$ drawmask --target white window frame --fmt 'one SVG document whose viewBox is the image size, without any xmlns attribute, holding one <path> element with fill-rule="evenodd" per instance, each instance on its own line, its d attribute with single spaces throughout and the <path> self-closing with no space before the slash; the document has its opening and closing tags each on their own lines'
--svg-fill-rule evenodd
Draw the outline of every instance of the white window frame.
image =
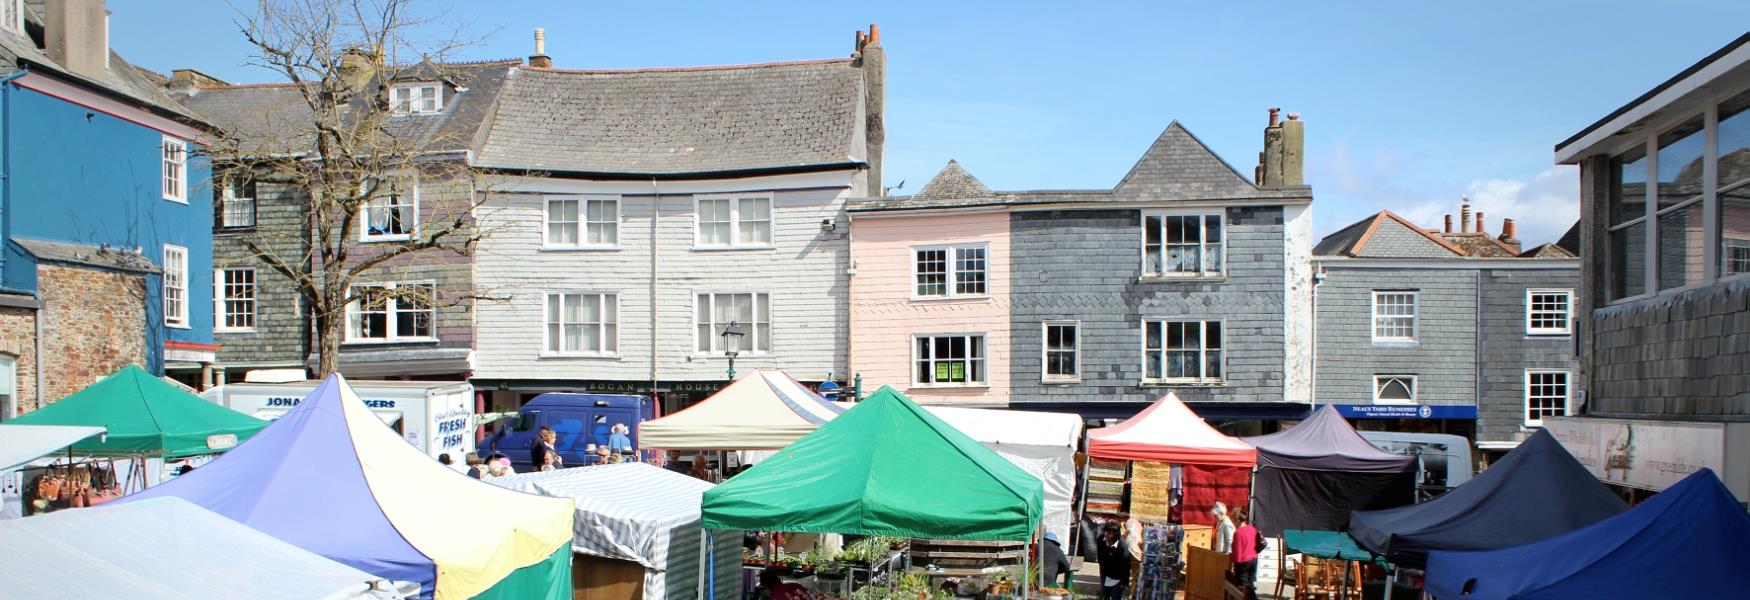
<svg viewBox="0 0 1750 600">
<path fill-rule="evenodd" d="M 1409 374 L 1377 374 L 1372 377 L 1373 387 L 1372 402 L 1376 405 L 1416 405 L 1420 400 L 1419 376 Z M 1382 381 L 1391 379 L 1408 379 L 1410 398 L 1406 400 L 1386 399 L 1381 399 Z"/>
<path fill-rule="evenodd" d="M 436 82 L 409 82 L 393 84 L 390 89 L 390 101 L 391 113 L 397 115 L 415 115 L 436 114 L 443 111 L 444 105 L 443 84 Z M 428 89 L 432 90 L 434 99 L 433 107 L 428 109 L 421 105 L 424 99 L 423 92 Z M 405 95 L 405 105 L 399 96 Z"/>
<path fill-rule="evenodd" d="M 621 222 L 623 204 L 619 195 L 598 195 L 568 196 L 548 196 L 544 198 L 542 208 L 542 227 L 541 250 L 621 250 L 619 226 Z M 552 241 L 552 229 L 555 224 L 553 217 L 554 203 L 573 202 L 577 205 L 577 218 L 575 223 L 577 234 L 576 241 L 569 243 Z M 591 224 L 609 224 L 613 226 L 614 243 L 593 243 L 589 241 Z M 613 214 L 612 221 L 591 221 L 589 215 L 590 203 L 608 202 L 613 204 Z"/>
<path fill-rule="evenodd" d="M 228 229 L 240 229 L 256 227 L 258 219 L 258 207 L 255 195 L 259 195 L 259 190 L 246 197 L 237 194 L 240 189 L 255 188 L 255 182 L 242 178 L 228 177 L 221 180 L 220 209 L 219 228 Z M 249 221 L 245 224 L 233 224 L 229 220 L 233 213 L 233 206 L 244 206 L 248 207 L 247 213 Z"/>
<path fill-rule="evenodd" d="M 4 12 L 0 14 L 0 28 L 21 35 L 25 35 L 24 18 L 24 0 L 0 0 L 0 2 L 4 2 Z"/>
<path fill-rule="evenodd" d="M 259 272 L 253 268 L 221 268 L 214 270 L 215 332 L 234 333 L 254 332 L 259 321 L 260 314 L 259 281 Z M 247 314 L 248 326 L 234 326 L 230 324 L 231 304 L 231 286 L 228 275 L 232 272 L 249 272 L 248 297 L 236 301 L 243 305 L 247 306 L 248 310 L 238 314 Z"/>
<path fill-rule="evenodd" d="M 1722 242 L 1722 261 L 1721 278 L 1728 277 L 1750 273 L 1750 240 L 1731 238 L 1725 238 Z M 1738 257 L 1741 252 L 1742 258 Z"/>
<path fill-rule="evenodd" d="M 1419 331 L 1419 290 L 1399 290 L 1375 289 L 1370 291 L 1370 304 L 1371 308 L 1370 329 L 1372 342 L 1400 343 L 1416 342 Z M 1380 299 L 1382 295 L 1407 295 L 1410 299 L 1410 313 L 1408 317 L 1410 321 L 1410 332 L 1408 336 L 1380 336 L 1381 319 L 1395 319 L 1402 318 L 1406 315 L 1381 315 L 1380 310 Z"/>
<path fill-rule="evenodd" d="M 1140 378 L 1143 385 L 1205 385 L 1225 383 L 1228 371 L 1225 362 L 1228 346 L 1228 330 L 1223 319 L 1207 318 L 1175 317 L 1171 318 L 1145 318 L 1140 321 L 1139 335 L 1139 345 L 1141 349 L 1141 363 Z M 1199 323 L 1199 346 L 1196 351 L 1199 359 L 1199 372 L 1197 377 L 1172 377 L 1168 375 L 1167 354 L 1170 350 L 1169 325 L 1175 323 Z M 1208 375 L 1212 362 L 1209 355 L 1211 351 L 1208 342 L 1208 325 L 1213 323 L 1220 327 L 1220 345 L 1212 350 L 1219 353 L 1213 362 L 1219 372 L 1217 376 Z M 1148 328 L 1151 323 L 1158 323 L 1161 328 L 1161 347 L 1149 348 Z M 1161 353 L 1161 371 L 1159 377 L 1149 377 L 1150 352 Z"/>
<path fill-rule="evenodd" d="M 161 274 L 164 317 L 164 324 L 168 327 L 184 329 L 190 328 L 189 265 L 188 249 L 182 246 L 166 244 L 162 248 L 162 274 Z"/>
<path fill-rule="evenodd" d="M 910 339 L 910 352 L 911 360 L 908 364 L 911 373 L 910 377 L 913 388 L 985 388 L 990 386 L 990 347 L 987 332 L 943 332 L 913 334 Z M 928 360 L 931 372 L 934 373 L 937 362 L 948 363 L 964 361 L 967 369 L 966 382 L 929 382 L 919 381 L 917 376 L 919 363 Z M 918 341 L 926 338 L 931 340 L 932 354 L 936 343 L 940 340 L 955 338 L 964 338 L 967 350 L 965 359 L 951 359 L 939 360 L 932 356 L 927 358 L 919 356 Z M 972 355 L 972 341 L 975 337 L 980 340 L 981 354 L 976 359 Z M 983 374 L 983 380 L 973 380 L 973 367 L 975 363 L 981 363 L 983 367 L 977 371 Z"/>
<path fill-rule="evenodd" d="M 428 286 L 432 289 L 430 310 L 432 314 L 432 336 L 399 336 L 397 315 L 400 311 L 398 305 L 402 298 L 392 295 L 388 300 L 384 310 L 386 314 L 386 327 L 390 329 L 390 334 L 384 338 L 365 338 L 356 336 L 358 328 L 355 320 L 358 314 L 359 299 L 349 289 L 349 296 L 356 297 L 349 300 L 345 308 L 345 343 L 356 345 L 431 342 L 438 341 L 439 319 L 441 315 L 438 287 L 435 280 L 386 282 L 378 283 L 354 283 L 352 289 L 379 287 L 392 290 L 404 286 Z"/>
<path fill-rule="evenodd" d="M 1526 369 L 1523 384 L 1523 410 L 1522 415 L 1525 427 L 1543 427 L 1542 418 L 1532 418 L 1532 380 L 1535 375 L 1562 375 L 1563 401 L 1560 416 L 1567 416 L 1572 414 L 1575 395 L 1573 387 L 1574 379 L 1572 371 L 1560 369 Z"/>
<path fill-rule="evenodd" d="M 420 217 L 420 186 L 417 179 L 408 177 L 378 183 L 379 190 L 376 197 L 366 201 L 360 205 L 358 216 L 358 241 L 367 243 L 405 241 L 409 240 L 419 231 Z M 390 200 L 390 196 L 383 195 L 382 188 L 398 181 L 406 181 L 411 188 L 410 192 L 403 192 L 397 195 L 404 200 L 410 196 L 411 200 L 409 216 L 409 222 L 406 226 L 406 233 L 392 234 L 371 234 L 370 229 L 370 214 L 373 209 L 373 204 Z"/>
<path fill-rule="evenodd" d="M 745 194 L 715 194 L 694 196 L 694 250 L 774 249 L 776 241 L 776 217 L 777 210 L 774 193 L 747 193 Z M 728 224 L 730 240 L 728 244 L 716 243 L 706 243 L 703 239 L 701 227 L 702 221 L 701 202 L 727 200 L 730 208 L 730 217 Z M 755 243 L 743 242 L 741 234 L 741 206 L 744 200 L 763 200 L 767 202 L 767 235 L 768 241 Z"/>
<path fill-rule="evenodd" d="M 188 185 L 188 145 L 186 141 L 170 136 L 162 136 L 160 152 L 161 191 L 163 199 L 188 205 L 187 191 Z"/>
<path fill-rule="evenodd" d="M 728 323 L 715 321 L 715 306 L 717 296 L 752 295 L 754 321 L 750 323 L 735 321 L 746 329 L 742 350 L 737 357 L 772 355 L 777 344 L 774 315 L 776 311 L 775 295 L 767 291 L 741 290 L 726 291 L 716 290 L 701 290 L 692 292 L 692 319 L 693 342 L 691 349 L 694 356 L 706 357 L 723 355 L 721 332 Z M 711 327 L 712 335 L 709 342 L 710 350 L 704 351 L 699 350 L 700 341 L 699 336 L 699 296 L 710 296 L 712 306 L 707 315 L 712 315 Z M 768 332 L 768 349 L 757 349 L 760 299 L 762 295 L 767 297 L 765 321 Z"/>
<path fill-rule="evenodd" d="M 1560 336 L 1571 335 L 1574 304 L 1574 289 L 1526 289 L 1525 302 L 1525 326 L 1527 335 L 1549 335 Z M 1534 310 L 1536 297 L 1541 295 L 1562 295 L 1565 299 L 1565 307 L 1562 313 L 1559 327 L 1538 327 L 1534 325 L 1536 315 L 1553 313 L 1550 311 L 1542 311 Z"/>
<path fill-rule="evenodd" d="M 1041 370 L 1041 381 L 1047 383 L 1073 383 L 1080 382 L 1082 378 L 1081 369 L 1081 322 L 1077 320 L 1046 320 L 1041 323 L 1041 342 L 1040 346 Z M 1072 372 L 1068 374 L 1050 374 L 1050 356 L 1054 351 L 1050 346 L 1050 331 L 1053 326 L 1059 327 L 1068 326 L 1073 328 L 1074 334 L 1069 351 L 1072 359 Z"/>
<path fill-rule="evenodd" d="M 988 243 L 923 245 L 911 247 L 911 300 L 932 300 L 982 298 L 990 298 L 991 276 L 991 256 Z M 943 251 L 946 263 L 944 274 L 944 295 L 927 295 L 920 293 L 918 278 L 920 274 L 918 254 L 927 251 Z M 958 291 L 959 263 L 959 251 L 976 249 L 983 253 L 983 293 L 962 293 Z"/>
<path fill-rule="evenodd" d="M 618 358 L 620 345 L 619 339 L 620 327 L 620 296 L 618 292 L 594 290 L 558 290 L 547 292 L 541 296 L 542 318 L 541 324 L 542 350 L 541 357 L 593 357 Z M 598 296 L 603 308 L 603 318 L 593 323 L 600 327 L 597 342 L 603 350 L 595 351 L 556 349 L 550 346 L 551 339 L 546 331 L 554 324 L 554 317 L 550 309 L 550 299 L 554 296 L 560 296 L 560 311 L 564 312 L 564 296 Z M 567 324 L 561 318 L 558 323 L 560 330 L 559 344 L 563 346 L 565 337 L 564 328 Z M 605 313 L 609 302 L 612 302 L 614 319 L 607 320 Z M 610 323 L 613 327 L 613 335 L 609 336 L 605 330 Z M 577 325 L 586 325 L 590 323 L 580 323 Z"/>
<path fill-rule="evenodd" d="M 1198 209 L 1148 210 L 1142 211 L 1139 229 L 1139 270 L 1142 279 L 1181 279 L 1220 278 L 1226 276 L 1229 220 L 1225 208 L 1203 208 Z M 1199 264 L 1196 272 L 1177 272 L 1167 270 L 1168 254 L 1166 231 L 1168 217 L 1202 217 L 1199 221 Z M 1161 222 L 1161 244 L 1162 268 L 1160 272 L 1151 272 L 1148 257 L 1150 245 L 1148 239 L 1150 218 L 1159 218 Z M 1207 221 L 1211 216 L 1221 219 L 1221 241 L 1213 244 L 1208 242 L 1206 233 Z M 1219 246 L 1219 268 L 1213 271 L 1207 269 L 1207 258 L 1210 244 Z"/>
</svg>

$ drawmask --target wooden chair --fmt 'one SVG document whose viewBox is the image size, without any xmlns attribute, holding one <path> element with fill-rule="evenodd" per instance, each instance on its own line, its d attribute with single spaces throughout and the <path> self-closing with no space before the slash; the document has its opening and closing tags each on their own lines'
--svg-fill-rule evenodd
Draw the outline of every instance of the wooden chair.
<svg viewBox="0 0 1750 600">
<path fill-rule="evenodd" d="M 1361 573 L 1359 564 L 1341 560 L 1304 557 L 1295 579 L 1294 598 L 1298 600 L 1305 599 L 1328 600 L 1344 600 L 1361 597 Z"/>
</svg>

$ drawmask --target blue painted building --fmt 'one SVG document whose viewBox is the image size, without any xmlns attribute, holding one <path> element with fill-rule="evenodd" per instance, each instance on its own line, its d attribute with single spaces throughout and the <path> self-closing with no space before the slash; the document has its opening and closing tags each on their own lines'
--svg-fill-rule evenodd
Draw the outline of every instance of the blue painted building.
<svg viewBox="0 0 1750 600">
<path fill-rule="evenodd" d="M 72 0 L 40 4 L 0 0 L 0 173 L 0 383 L 1 418 L 71 394 L 125 364 L 134 363 L 196 384 L 215 356 L 212 260 L 213 201 L 209 163 L 201 146 L 202 124 L 161 91 L 152 74 L 133 68 L 107 49 L 107 13 L 101 0 Z"/>
</svg>

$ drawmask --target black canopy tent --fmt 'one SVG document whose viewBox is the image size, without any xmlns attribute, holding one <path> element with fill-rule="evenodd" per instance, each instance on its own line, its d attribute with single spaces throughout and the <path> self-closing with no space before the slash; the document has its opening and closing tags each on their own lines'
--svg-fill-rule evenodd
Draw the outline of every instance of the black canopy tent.
<svg viewBox="0 0 1750 600">
<path fill-rule="evenodd" d="M 1479 476 L 1428 502 L 1384 510 L 1354 512 L 1350 520 L 1349 533 L 1362 547 L 1386 555 L 1393 564 L 1422 569 L 1431 550 L 1488 550 L 1533 542 L 1578 529 L 1623 512 L 1627 505 L 1593 476 L 1548 433 L 1540 430 Z"/>
<path fill-rule="evenodd" d="M 1334 406 L 1326 406 L 1293 428 L 1273 434 L 1244 438 L 1258 450 L 1258 466 L 1254 476 L 1252 522 L 1266 536 L 1277 537 L 1286 529 L 1341 531 L 1347 529 L 1352 511 L 1390 508 L 1410 504 L 1414 498 L 1415 458 L 1379 450 L 1355 432 Z"/>
</svg>

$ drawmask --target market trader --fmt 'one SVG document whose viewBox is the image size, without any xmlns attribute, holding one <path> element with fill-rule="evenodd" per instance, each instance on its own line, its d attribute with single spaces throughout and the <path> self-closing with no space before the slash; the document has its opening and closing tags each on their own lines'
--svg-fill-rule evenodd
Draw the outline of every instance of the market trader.
<svg viewBox="0 0 1750 600">
<path fill-rule="evenodd" d="M 1097 557 L 1101 578 L 1101 600 L 1123 600 L 1125 588 L 1130 578 L 1131 566 L 1131 557 L 1118 523 L 1109 521 L 1103 525 L 1101 538 L 1097 551 Z"/>
<path fill-rule="evenodd" d="M 1054 585 L 1058 582 L 1060 574 L 1064 576 L 1064 589 L 1073 589 L 1073 572 L 1071 564 L 1063 550 L 1055 533 L 1047 532 L 1040 546 L 1040 559 L 1046 585 Z"/>
</svg>

